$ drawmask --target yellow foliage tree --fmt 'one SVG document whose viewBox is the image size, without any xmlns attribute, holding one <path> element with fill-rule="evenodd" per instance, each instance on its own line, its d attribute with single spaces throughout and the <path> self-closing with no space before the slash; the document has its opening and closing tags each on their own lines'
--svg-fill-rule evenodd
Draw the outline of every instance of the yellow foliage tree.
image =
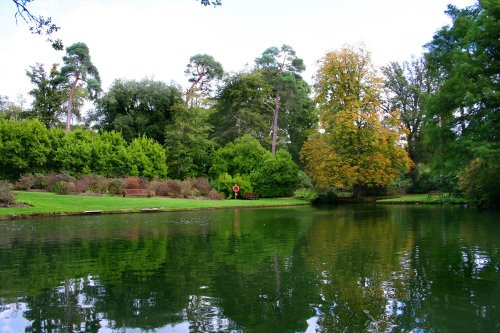
<svg viewBox="0 0 500 333">
<path fill-rule="evenodd" d="M 320 66 L 315 78 L 315 100 L 318 106 L 319 118 L 319 130 L 312 134 L 302 148 L 301 157 L 305 163 L 307 172 L 321 188 L 341 188 L 352 187 L 356 197 L 362 186 L 379 185 L 387 185 L 409 169 L 411 162 L 405 150 L 400 143 L 400 136 L 403 130 L 396 118 L 384 115 L 381 106 L 380 96 L 383 88 L 383 80 L 378 75 L 371 62 L 369 54 L 361 48 L 346 47 L 336 51 L 327 53 L 319 62 Z"/>
</svg>

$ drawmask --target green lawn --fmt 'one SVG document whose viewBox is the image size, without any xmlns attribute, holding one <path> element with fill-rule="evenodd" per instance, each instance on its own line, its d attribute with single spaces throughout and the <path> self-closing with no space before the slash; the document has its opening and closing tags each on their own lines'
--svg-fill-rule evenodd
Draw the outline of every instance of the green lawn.
<svg viewBox="0 0 500 333">
<path fill-rule="evenodd" d="M 0 218 L 4 218 L 29 215 L 35 215 L 72 214 L 98 210 L 109 213 L 114 212 L 137 212 L 149 208 L 156 208 L 159 210 L 182 210 L 212 208 L 239 207 L 274 206 L 295 205 L 303 205 L 309 203 L 301 200 L 288 198 L 284 199 L 235 200 L 215 200 L 193 199 L 179 199 L 158 197 L 146 198 L 141 198 L 114 196 L 98 196 L 58 195 L 53 193 L 39 192 L 15 192 L 17 202 L 31 205 L 33 207 L 20 207 L 0 208 Z"/>
<path fill-rule="evenodd" d="M 427 194 L 414 194 L 412 195 L 405 195 L 398 197 L 394 198 L 382 199 L 375 201 L 378 203 L 385 204 L 383 203 L 392 204 L 405 204 L 407 203 L 414 204 L 418 203 L 423 204 L 465 204 L 466 202 L 461 198 L 450 197 L 447 193 L 442 196 L 434 195 L 430 196 Z"/>
</svg>

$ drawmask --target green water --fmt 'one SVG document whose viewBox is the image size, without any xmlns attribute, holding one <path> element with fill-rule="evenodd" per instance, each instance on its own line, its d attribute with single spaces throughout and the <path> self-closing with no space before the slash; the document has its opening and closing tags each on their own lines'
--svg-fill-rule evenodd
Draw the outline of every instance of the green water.
<svg viewBox="0 0 500 333">
<path fill-rule="evenodd" d="M 0 222 L 0 332 L 415 332 L 500 332 L 500 214 L 455 207 L 344 206 L 333 208 L 298 207 L 265 209 L 239 209 L 170 213 L 36 219 Z"/>
</svg>

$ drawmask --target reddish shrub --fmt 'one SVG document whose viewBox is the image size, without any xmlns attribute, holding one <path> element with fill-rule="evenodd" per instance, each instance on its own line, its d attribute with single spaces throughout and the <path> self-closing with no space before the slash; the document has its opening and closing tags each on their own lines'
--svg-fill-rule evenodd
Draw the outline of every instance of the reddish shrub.
<svg viewBox="0 0 500 333">
<path fill-rule="evenodd" d="M 192 187 L 198 191 L 200 195 L 205 196 L 209 194 L 212 189 L 212 187 L 208 179 L 203 177 L 200 177 L 196 178 L 192 178 L 187 180 L 191 183 Z"/>
<path fill-rule="evenodd" d="M 140 181 L 139 177 L 131 176 L 127 178 L 126 184 L 126 188 L 133 189 L 140 189 L 144 188 Z"/>
<path fill-rule="evenodd" d="M 208 193 L 207 197 L 210 199 L 215 200 L 222 200 L 224 199 L 224 195 L 221 193 L 220 193 L 214 189 L 213 189 Z"/>
<path fill-rule="evenodd" d="M 28 191 L 34 186 L 35 182 L 35 178 L 33 175 L 29 174 L 30 175 L 22 175 L 20 179 L 15 184 L 15 188 L 19 190 L 23 190 Z"/>
</svg>

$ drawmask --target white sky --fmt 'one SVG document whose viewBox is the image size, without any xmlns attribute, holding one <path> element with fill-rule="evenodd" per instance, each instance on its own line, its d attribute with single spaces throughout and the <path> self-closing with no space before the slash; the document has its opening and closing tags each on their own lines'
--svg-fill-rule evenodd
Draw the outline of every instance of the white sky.
<svg viewBox="0 0 500 333">
<path fill-rule="evenodd" d="M 210 54 L 223 65 L 225 71 L 238 71 L 254 63 L 254 59 L 270 46 L 291 45 L 308 67 L 303 77 L 309 82 L 316 69 L 315 64 L 327 51 L 337 49 L 346 44 L 356 45 L 362 42 L 369 51 L 376 65 L 384 65 L 391 61 L 403 61 L 422 53 L 422 45 L 430 41 L 437 30 L 451 21 L 444 13 L 449 2 L 460 8 L 474 4 L 472 0 L 222 0 L 223 5 L 216 8 L 202 6 L 195 0 L 36 0 L 28 7 L 38 15 L 50 16 L 61 29 L 56 35 L 68 46 L 76 42 L 85 42 L 89 47 L 92 60 L 100 72 L 104 92 L 116 78 L 140 80 L 147 77 L 169 83 L 173 81 L 184 86 L 188 84 L 183 72 L 191 56 L 200 53 Z M 14 3 L 10 0 L 0 0 L 0 95 L 5 95 L 15 102 L 20 94 L 25 96 L 32 87 L 24 71 L 38 62 L 44 64 L 48 72 L 52 63 L 61 63 L 65 51 L 53 51 L 43 36 L 30 35 L 26 24 L 21 21 L 16 25 Z"/>
</svg>

